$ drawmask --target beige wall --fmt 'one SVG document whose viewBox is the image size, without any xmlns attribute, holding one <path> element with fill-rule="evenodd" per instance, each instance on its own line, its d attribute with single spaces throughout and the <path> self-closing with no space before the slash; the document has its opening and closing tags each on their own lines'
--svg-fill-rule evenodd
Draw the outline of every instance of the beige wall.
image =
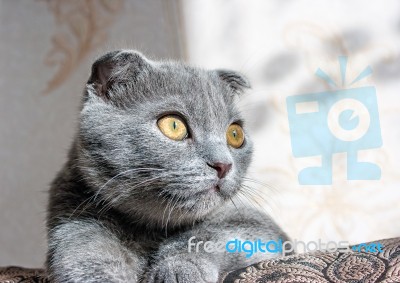
<svg viewBox="0 0 400 283">
<path fill-rule="evenodd" d="M 107 1 L 64 1 L 60 0 L 42 1 L 0 0 L 0 180 L 0 266 L 7 265 L 41 266 L 43 262 L 46 248 L 44 226 L 47 192 L 50 182 L 63 163 L 74 133 L 82 89 L 87 79 L 91 61 L 104 50 L 124 47 L 138 48 L 150 56 L 180 58 L 184 54 L 179 25 L 179 8 L 175 0 L 127 1 L 123 0 Z"/>
</svg>

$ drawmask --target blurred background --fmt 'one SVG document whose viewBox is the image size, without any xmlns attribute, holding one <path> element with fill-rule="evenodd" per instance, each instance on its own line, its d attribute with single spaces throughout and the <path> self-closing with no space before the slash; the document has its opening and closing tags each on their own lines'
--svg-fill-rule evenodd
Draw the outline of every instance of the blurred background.
<svg viewBox="0 0 400 283">
<path fill-rule="evenodd" d="M 89 74 L 91 63 L 97 56 L 110 49 L 127 48 L 138 49 L 151 58 L 168 58 L 179 59 L 204 68 L 231 68 L 242 72 L 251 80 L 253 89 L 241 99 L 242 112 L 248 120 L 255 147 L 254 161 L 248 176 L 262 183 L 248 183 L 260 192 L 252 195 L 253 203 L 273 215 L 292 238 L 305 241 L 317 239 L 343 241 L 354 243 L 400 236 L 400 151 L 399 147 L 400 131 L 400 2 L 395 0 L 378 1 L 346 0 L 331 1 L 291 0 L 286 1 L 236 0 L 231 1 L 211 0 L 71 0 L 0 0 L 0 261 L 0 265 L 42 266 L 46 250 L 45 221 L 47 193 L 50 183 L 65 160 L 67 151 L 75 133 L 82 91 Z M 348 181 L 346 177 L 346 154 L 334 154 L 333 159 L 333 184 L 328 186 L 300 186 L 297 178 L 299 170 L 319 160 L 314 158 L 294 158 L 292 153 L 286 103 L 286 98 L 293 95 L 336 90 L 314 74 L 319 67 L 336 81 L 340 81 L 338 56 L 348 56 L 347 76 L 352 80 L 369 65 L 374 73 L 354 87 L 372 86 L 376 88 L 383 144 L 381 148 L 359 152 L 359 158 L 379 164 L 383 175 L 379 181 Z"/>
</svg>

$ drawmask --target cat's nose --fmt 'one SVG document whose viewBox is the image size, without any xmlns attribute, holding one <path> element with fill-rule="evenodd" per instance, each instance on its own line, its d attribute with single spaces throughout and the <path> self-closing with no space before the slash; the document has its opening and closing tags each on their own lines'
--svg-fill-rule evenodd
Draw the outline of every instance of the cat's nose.
<svg viewBox="0 0 400 283">
<path fill-rule="evenodd" d="M 230 162 L 229 164 L 218 162 L 217 162 L 210 164 L 211 163 L 207 163 L 210 167 L 215 169 L 217 171 L 217 175 L 220 179 L 224 178 L 227 173 L 228 173 L 232 166 L 232 165 Z"/>
</svg>

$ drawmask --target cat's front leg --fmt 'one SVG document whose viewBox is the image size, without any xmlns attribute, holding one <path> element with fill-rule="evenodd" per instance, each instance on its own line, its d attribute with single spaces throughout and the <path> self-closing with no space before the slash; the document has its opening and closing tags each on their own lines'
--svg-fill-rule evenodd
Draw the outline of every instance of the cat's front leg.
<svg viewBox="0 0 400 283">
<path fill-rule="evenodd" d="M 236 207 L 233 205 L 227 205 L 209 216 L 208 218 L 176 236 L 168 238 L 160 246 L 150 270 L 146 277 L 145 282 L 218 282 L 219 277 L 226 272 L 238 269 L 263 260 L 282 255 L 279 253 L 255 253 L 249 256 L 242 252 L 228 252 L 225 245 L 231 240 L 236 239 L 254 241 L 258 239 L 265 240 L 286 241 L 287 237 L 283 231 L 276 225 L 272 219 L 260 211 L 247 207 Z"/>
<path fill-rule="evenodd" d="M 109 229 L 96 220 L 75 221 L 67 221 L 52 228 L 49 232 L 49 249 L 47 261 L 47 271 L 52 282 L 59 283 L 65 283 L 70 282 L 78 283 L 82 282 L 89 283 L 91 282 L 114 283 L 138 282 L 141 278 L 141 274 L 145 267 L 146 262 L 139 246 L 129 248 Z"/>
<path fill-rule="evenodd" d="M 217 282 L 219 277 L 219 267 L 216 261 L 206 254 L 198 254 L 183 252 L 177 252 L 177 251 L 170 253 L 167 251 L 172 247 L 162 247 L 162 250 L 156 258 L 155 262 L 151 267 L 149 272 L 147 273 L 143 282 L 150 283 L 162 282 L 165 283 L 188 283 L 192 282 L 205 283 Z"/>
</svg>

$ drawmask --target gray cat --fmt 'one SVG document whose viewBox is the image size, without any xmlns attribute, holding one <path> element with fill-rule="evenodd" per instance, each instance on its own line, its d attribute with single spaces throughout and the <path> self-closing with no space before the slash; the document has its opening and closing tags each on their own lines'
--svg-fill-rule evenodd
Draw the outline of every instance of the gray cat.
<svg viewBox="0 0 400 283">
<path fill-rule="evenodd" d="M 234 100 L 250 85 L 246 79 L 236 72 L 225 70 L 203 70 L 175 62 L 154 62 L 135 51 L 123 50 L 108 53 L 95 62 L 84 93 L 78 133 L 70 151 L 69 160 L 51 185 L 47 223 L 49 245 L 47 263 L 48 276 L 56 282 L 217 282 L 222 273 L 256 262 L 274 255 L 262 252 L 247 258 L 244 253 L 210 252 L 199 245 L 189 253 L 188 242 L 191 237 L 197 243 L 211 241 L 224 243 L 235 238 L 246 240 L 259 239 L 286 239 L 285 234 L 269 217 L 247 206 L 234 205 L 233 199 L 242 188 L 242 183 L 251 159 L 252 144 L 245 130 L 245 126 Z"/>
</svg>

